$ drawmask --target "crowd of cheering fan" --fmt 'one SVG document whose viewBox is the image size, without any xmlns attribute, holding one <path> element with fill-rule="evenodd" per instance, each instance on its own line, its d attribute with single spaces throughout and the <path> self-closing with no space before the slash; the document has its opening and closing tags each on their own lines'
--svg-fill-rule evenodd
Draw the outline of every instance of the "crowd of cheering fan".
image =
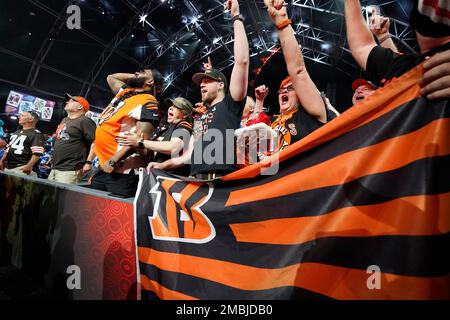
<svg viewBox="0 0 450 320">
<path fill-rule="evenodd" d="M 200 89 L 202 102 L 192 103 L 182 96 L 162 101 L 168 107 L 166 119 L 162 119 L 161 108 L 158 99 L 163 87 L 163 79 L 159 70 L 147 68 L 134 73 L 117 73 L 109 75 L 106 80 L 115 96 L 99 117 L 97 124 L 85 116 L 91 105 L 84 97 L 68 95 L 65 109 L 67 116 L 62 120 L 53 136 L 48 139 L 35 128 L 39 117 L 34 112 L 23 112 L 19 118 L 20 128 L 9 137 L 9 141 L 0 138 L 0 170 L 37 176 L 61 183 L 83 184 L 122 197 L 133 197 L 137 187 L 139 170 L 143 168 L 165 170 L 175 175 L 204 180 L 216 179 L 247 165 L 270 158 L 339 116 L 328 100 L 318 89 L 309 74 L 284 1 L 280 0 L 264 0 L 268 13 L 277 31 L 288 72 L 278 88 L 258 87 L 248 97 L 249 69 L 249 49 L 244 20 L 237 0 L 227 0 L 224 8 L 230 11 L 234 33 L 234 65 L 229 79 L 208 60 L 204 65 L 204 72 L 193 75 L 192 80 Z M 372 12 L 369 26 L 363 17 L 359 0 L 345 0 L 345 11 L 348 45 L 355 60 L 364 71 L 365 78 L 357 79 L 352 83 L 353 97 L 352 102 L 355 107 L 377 90 L 425 60 L 421 95 L 428 99 L 450 99 L 450 29 L 447 18 L 438 16 L 439 8 L 424 8 L 423 1 L 418 1 L 411 18 L 411 26 L 415 29 L 421 54 L 405 54 L 399 51 L 389 34 L 389 19 Z M 246 157 L 243 163 L 239 161 L 235 133 L 238 128 L 274 133 L 277 138 L 275 145 L 268 146 L 267 142 L 260 140 L 244 140 L 244 152 L 256 142 L 257 157 Z M 279 115 L 269 117 L 265 112 L 264 101 L 270 89 L 278 93 Z"/>
</svg>

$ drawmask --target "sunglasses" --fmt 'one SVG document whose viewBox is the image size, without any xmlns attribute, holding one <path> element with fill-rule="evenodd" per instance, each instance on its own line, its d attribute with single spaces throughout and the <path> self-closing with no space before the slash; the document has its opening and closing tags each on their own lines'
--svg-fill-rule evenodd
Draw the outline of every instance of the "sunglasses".
<svg viewBox="0 0 450 320">
<path fill-rule="evenodd" d="M 277 92 L 278 94 L 282 94 L 290 92 L 295 91 L 294 87 L 291 84 L 290 86 L 278 89 Z"/>
</svg>

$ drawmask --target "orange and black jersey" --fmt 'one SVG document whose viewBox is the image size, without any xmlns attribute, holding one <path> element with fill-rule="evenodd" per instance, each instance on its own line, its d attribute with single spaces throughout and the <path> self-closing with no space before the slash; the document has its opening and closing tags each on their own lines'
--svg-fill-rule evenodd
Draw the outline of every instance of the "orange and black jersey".
<svg viewBox="0 0 450 320">
<path fill-rule="evenodd" d="M 12 134 L 8 147 L 8 151 L 6 159 L 6 167 L 10 169 L 25 165 L 27 164 L 33 155 L 40 156 L 44 151 L 44 147 L 45 139 L 43 134 L 38 130 L 34 128 L 28 129 L 22 129 L 17 131 Z"/>
<path fill-rule="evenodd" d="M 300 106 L 298 110 L 286 115 L 280 115 L 273 120 L 271 126 L 278 134 L 278 151 L 282 150 L 288 146 L 298 141 L 325 124 L 313 117 Z M 327 116 L 327 122 L 335 118 L 335 114 L 326 108 Z"/>
<path fill-rule="evenodd" d="M 136 132 L 136 125 L 137 121 L 150 122 L 154 127 L 158 126 L 161 117 L 158 103 L 155 97 L 148 92 L 138 91 L 134 89 L 127 88 L 120 90 L 99 117 L 98 126 L 96 132 L 96 154 L 98 157 L 101 165 L 118 152 L 122 147 L 117 144 L 116 139 L 120 133 L 129 131 Z"/>
</svg>

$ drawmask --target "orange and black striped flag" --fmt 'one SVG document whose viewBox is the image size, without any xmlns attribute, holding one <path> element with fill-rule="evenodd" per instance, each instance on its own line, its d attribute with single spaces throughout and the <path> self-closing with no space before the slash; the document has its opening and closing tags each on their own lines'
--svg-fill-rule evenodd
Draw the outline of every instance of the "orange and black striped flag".
<svg viewBox="0 0 450 320">
<path fill-rule="evenodd" d="M 422 67 L 419 66 L 380 89 L 364 101 L 321 128 L 280 153 L 279 172 L 275 175 L 260 175 L 267 163 L 259 163 L 242 169 L 213 182 L 197 182 L 182 180 L 158 170 L 142 175 L 135 203 L 139 278 L 143 298 L 176 299 L 313 299 L 450 299 L 449 259 L 450 221 L 450 116 L 449 101 L 429 101 L 419 96 Z"/>
</svg>

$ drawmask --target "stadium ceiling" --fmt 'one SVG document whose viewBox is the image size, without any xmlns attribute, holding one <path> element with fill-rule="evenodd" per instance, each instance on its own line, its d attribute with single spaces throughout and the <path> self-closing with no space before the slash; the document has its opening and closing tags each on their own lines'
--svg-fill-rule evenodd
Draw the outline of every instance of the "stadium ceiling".
<svg viewBox="0 0 450 320">
<path fill-rule="evenodd" d="M 112 97 L 105 80 L 108 74 L 116 72 L 132 72 L 144 66 L 156 67 L 163 73 L 166 83 L 164 96 L 182 95 L 195 100 L 198 91 L 191 82 L 191 76 L 202 69 L 202 63 L 210 56 L 214 66 L 229 75 L 233 61 L 233 34 L 230 14 L 223 11 L 223 0 L 80 0 L 74 1 L 52 0 L 3 0 L 0 16 L 0 57 L 2 61 L 0 70 L 1 96 L 5 95 L 9 87 L 30 90 L 55 99 L 63 99 L 64 91 L 86 96 L 95 107 L 103 108 Z M 288 8 L 298 40 L 307 59 L 313 79 L 320 79 L 321 65 L 334 69 L 337 74 L 334 80 L 341 78 L 347 83 L 362 74 L 350 54 L 346 41 L 342 0 L 333 1 L 317 0 L 290 0 Z M 276 31 L 264 8 L 263 0 L 240 1 L 250 45 L 251 65 L 250 75 L 253 79 L 263 63 L 279 46 Z M 413 52 L 418 50 L 414 34 L 407 24 L 412 1 L 361 1 L 364 7 L 376 5 L 383 15 L 391 17 L 391 34 L 402 52 Z M 69 30 L 66 25 L 68 6 L 74 4 L 81 8 L 81 29 Z M 327 85 L 323 79 L 318 81 L 322 87 Z"/>
</svg>

